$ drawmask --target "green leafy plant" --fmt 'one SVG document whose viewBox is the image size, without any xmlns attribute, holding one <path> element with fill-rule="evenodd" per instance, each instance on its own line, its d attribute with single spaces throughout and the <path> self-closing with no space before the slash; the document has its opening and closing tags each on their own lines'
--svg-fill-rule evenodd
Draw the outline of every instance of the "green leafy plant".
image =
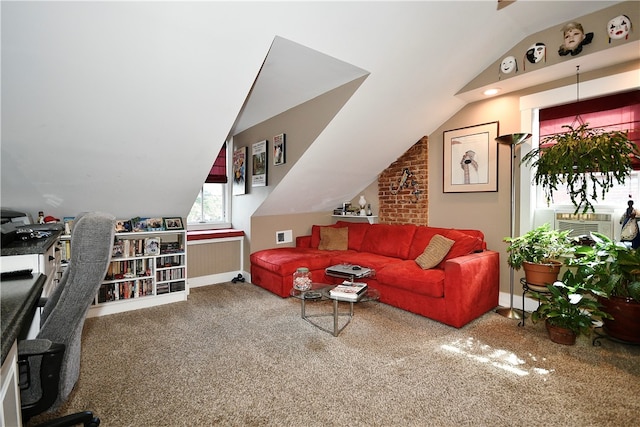
<svg viewBox="0 0 640 427">
<path fill-rule="evenodd" d="M 586 123 L 575 127 L 565 125 L 568 131 L 544 139 L 538 148 L 533 149 L 523 157 L 521 163 L 535 168 L 534 183 L 543 187 L 547 203 L 552 203 L 554 194 L 560 185 L 566 185 L 572 202 L 576 208 L 574 213 L 594 211 L 592 202 L 604 198 L 607 192 L 616 184 L 624 184 L 632 169 L 631 165 L 632 157 L 639 155 L 636 145 L 630 141 L 626 132 L 618 131 L 605 132 L 601 129 L 590 129 Z"/>
<path fill-rule="evenodd" d="M 615 296 L 632 299 L 640 303 L 640 250 L 632 249 L 620 242 L 616 242 L 608 237 L 600 233 L 592 232 L 591 237 L 594 242 L 594 246 L 583 246 L 576 249 L 576 257 L 567 263 L 578 268 L 576 273 L 584 282 L 589 284 L 589 288 L 594 294 L 606 297 Z"/>
<path fill-rule="evenodd" d="M 551 324 L 571 330 L 577 335 L 588 334 L 594 325 L 594 321 L 604 318 L 610 318 L 609 314 L 601 312 L 599 302 L 593 297 L 591 293 L 571 271 L 567 270 L 563 276 L 563 280 L 547 286 L 548 293 L 538 292 L 532 292 L 533 296 L 538 299 L 540 303 L 538 307 L 532 314 L 532 321 L 537 322 L 541 320 L 546 320 Z"/>
<path fill-rule="evenodd" d="M 507 248 L 508 257 L 507 260 L 508 264 L 516 270 L 520 269 L 524 262 L 537 263 L 546 263 L 564 256 L 570 255 L 574 250 L 573 239 L 569 237 L 571 230 L 567 230 L 563 231 L 552 229 L 550 225 L 546 223 L 518 237 L 508 237 L 503 240 L 509 244 Z"/>
</svg>

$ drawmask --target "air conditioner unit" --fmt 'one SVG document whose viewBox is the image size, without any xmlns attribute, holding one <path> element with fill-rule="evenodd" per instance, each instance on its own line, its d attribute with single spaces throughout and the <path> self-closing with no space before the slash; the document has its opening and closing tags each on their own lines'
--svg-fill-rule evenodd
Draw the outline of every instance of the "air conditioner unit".
<svg viewBox="0 0 640 427">
<path fill-rule="evenodd" d="M 609 213 L 577 213 L 569 212 L 556 212 L 555 217 L 555 228 L 562 231 L 569 230 L 573 230 L 569 235 L 572 237 L 584 235 L 589 235 L 590 232 L 597 232 L 613 239 L 614 228 L 613 219 L 613 214 Z"/>
</svg>

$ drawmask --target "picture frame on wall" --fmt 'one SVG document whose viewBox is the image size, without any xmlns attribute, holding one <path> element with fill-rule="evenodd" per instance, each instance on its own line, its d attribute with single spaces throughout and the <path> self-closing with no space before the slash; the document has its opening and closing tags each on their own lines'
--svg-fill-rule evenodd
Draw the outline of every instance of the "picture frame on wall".
<svg viewBox="0 0 640 427">
<path fill-rule="evenodd" d="M 252 145 L 252 187 L 260 187 L 267 186 L 267 140 L 263 140 Z"/>
<path fill-rule="evenodd" d="M 274 166 L 282 165 L 286 163 L 286 135 L 284 133 L 274 136 L 273 141 L 273 162 Z"/>
<path fill-rule="evenodd" d="M 497 192 L 498 163 L 497 152 L 498 121 L 450 130 L 443 132 L 443 193 L 478 192 Z"/>
<path fill-rule="evenodd" d="M 247 151 L 248 151 L 247 147 L 241 147 L 233 151 L 232 168 L 233 176 L 232 195 L 242 195 L 246 194 L 246 171 Z"/>
</svg>

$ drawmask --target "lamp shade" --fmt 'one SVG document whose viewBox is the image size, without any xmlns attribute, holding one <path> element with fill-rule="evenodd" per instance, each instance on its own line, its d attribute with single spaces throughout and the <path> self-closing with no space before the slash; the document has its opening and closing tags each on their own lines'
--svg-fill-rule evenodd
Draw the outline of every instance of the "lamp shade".
<svg viewBox="0 0 640 427">
<path fill-rule="evenodd" d="M 521 144 L 532 136 L 530 133 L 516 133 L 512 134 L 508 134 L 499 136 L 495 139 L 498 143 L 511 145 L 515 146 Z"/>
</svg>

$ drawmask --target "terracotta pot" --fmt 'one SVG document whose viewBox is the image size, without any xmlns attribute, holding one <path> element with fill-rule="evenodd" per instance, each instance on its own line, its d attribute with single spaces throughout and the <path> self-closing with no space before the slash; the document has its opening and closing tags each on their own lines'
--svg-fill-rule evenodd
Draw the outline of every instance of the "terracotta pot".
<svg viewBox="0 0 640 427">
<path fill-rule="evenodd" d="M 527 262 L 523 262 L 523 268 L 525 273 L 525 277 L 528 284 L 546 287 L 546 285 L 552 284 L 556 281 L 559 274 L 562 263 L 555 261 L 549 261 L 548 263 L 538 264 Z"/>
<path fill-rule="evenodd" d="M 577 337 L 575 333 L 569 329 L 557 326 L 550 323 L 546 319 L 545 324 L 550 340 L 556 343 L 566 345 L 574 345 Z"/>
<path fill-rule="evenodd" d="M 640 344 L 640 303 L 633 300 L 619 297 L 611 297 L 609 298 L 599 298 L 599 301 L 602 305 L 602 310 L 615 318 L 613 319 L 604 319 L 604 330 L 606 334 L 613 338 L 623 341 L 636 344 Z"/>
</svg>

